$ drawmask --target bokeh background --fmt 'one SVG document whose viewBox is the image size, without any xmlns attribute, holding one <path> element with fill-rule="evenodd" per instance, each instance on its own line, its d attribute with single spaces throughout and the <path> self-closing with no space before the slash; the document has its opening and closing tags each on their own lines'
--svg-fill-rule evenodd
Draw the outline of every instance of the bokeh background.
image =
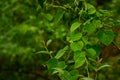
<svg viewBox="0 0 120 80">
<path fill-rule="evenodd" d="M 43 1 L 41 0 L 0 0 L 0 80 L 58 80 L 60 79 L 56 76 L 49 76 L 49 75 L 45 66 L 42 65 L 50 58 L 45 54 L 40 54 L 39 51 L 43 51 L 47 49 L 46 48 L 45 44 L 47 41 L 49 45 L 47 46 L 50 51 L 55 53 L 57 51 L 62 48 L 65 44 L 64 40 L 65 38 L 64 36 L 67 34 L 70 24 L 69 22 L 74 18 L 72 14 L 68 13 L 63 14 L 63 19 L 60 20 L 56 18 L 56 14 L 57 10 L 55 7 L 54 9 L 50 6 L 40 6 L 40 1 Z M 114 25 L 115 27 L 114 32 L 118 35 L 115 39 L 115 41 L 116 47 L 112 44 L 108 46 L 104 46 L 101 53 L 103 58 L 103 63 L 107 63 L 112 65 L 111 68 L 106 68 L 99 72 L 100 73 L 99 78 L 100 76 L 100 80 L 120 80 L 120 24 L 118 25 Z M 120 0 L 88 0 L 89 3 L 93 4 L 96 8 L 97 9 L 104 9 L 109 11 L 112 18 L 115 19 L 114 23 L 120 20 Z M 56 0 L 55 4 L 60 5 L 64 5 L 68 3 L 72 5 L 72 3 L 70 3 L 70 0 Z M 52 2 L 52 0 L 48 0 L 48 4 Z M 102 54 L 102 53 L 106 53 L 107 54 Z M 75 0 L 71 0 L 71 2 L 73 1 Z"/>
</svg>

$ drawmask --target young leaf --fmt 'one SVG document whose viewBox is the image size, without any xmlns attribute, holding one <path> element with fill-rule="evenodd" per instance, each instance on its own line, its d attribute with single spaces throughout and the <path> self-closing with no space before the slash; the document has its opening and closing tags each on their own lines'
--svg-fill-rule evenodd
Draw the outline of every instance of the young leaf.
<svg viewBox="0 0 120 80">
<path fill-rule="evenodd" d="M 97 11 L 96 15 L 99 17 L 105 16 L 103 17 L 110 16 L 110 12 L 106 10 L 100 9 L 101 10 Z"/>
<path fill-rule="evenodd" d="M 78 70 L 74 70 L 70 71 L 70 73 L 72 76 L 77 75 L 78 77 L 79 73 Z"/>
<path fill-rule="evenodd" d="M 45 18 L 49 21 L 51 21 L 53 18 L 54 17 L 50 14 L 45 14 Z"/>
<path fill-rule="evenodd" d="M 63 49 L 59 50 L 55 57 L 57 59 L 58 59 L 63 56 L 65 52 L 68 48 L 68 46 L 65 46 Z"/>
<path fill-rule="evenodd" d="M 93 48 L 89 48 L 88 50 L 87 48 L 88 55 L 93 58 L 97 57 L 96 56 L 96 52 Z"/>
<path fill-rule="evenodd" d="M 78 33 L 72 32 L 70 36 L 70 40 L 75 41 L 80 40 L 82 36 L 82 33 Z"/>
<path fill-rule="evenodd" d="M 112 42 L 115 36 L 114 32 L 112 31 L 106 30 L 102 30 L 97 33 L 98 38 L 103 44 L 108 45 Z"/>
<path fill-rule="evenodd" d="M 109 67 L 111 66 L 107 64 L 106 64 L 101 66 L 96 70 L 98 71 L 104 68 Z"/>
<path fill-rule="evenodd" d="M 52 41 L 52 39 L 49 39 L 46 44 L 47 47 Z"/>
<path fill-rule="evenodd" d="M 59 10 L 56 15 L 55 18 L 56 25 L 59 21 L 60 21 L 63 16 L 65 12 L 63 10 Z"/>
<path fill-rule="evenodd" d="M 84 30 L 89 34 L 93 33 L 96 29 L 97 28 L 95 24 L 91 23 L 88 23 L 84 25 Z"/>
<path fill-rule="evenodd" d="M 85 60 L 85 53 L 83 52 L 77 51 L 74 53 L 74 57 L 75 65 L 74 64 L 75 68 L 79 68 L 80 67 L 84 64 Z"/>
<path fill-rule="evenodd" d="M 65 69 L 67 66 L 65 63 L 65 61 L 62 61 L 58 63 L 57 67 L 61 69 Z"/>
<path fill-rule="evenodd" d="M 55 71 L 51 74 L 57 74 L 55 73 L 63 74 L 64 72 L 62 69 L 58 68 L 53 68 Z"/>
<path fill-rule="evenodd" d="M 57 59 L 53 58 L 51 58 L 47 63 L 48 71 L 49 69 L 52 73 L 53 69 L 54 68 L 56 67 L 58 63 Z"/>
<path fill-rule="evenodd" d="M 71 26 L 70 31 L 72 32 L 76 30 L 76 29 L 82 24 L 78 22 L 74 22 Z"/>
<path fill-rule="evenodd" d="M 89 43 L 88 38 L 87 36 L 84 36 L 83 35 L 82 40 L 85 44 L 85 45 Z"/>
<path fill-rule="evenodd" d="M 61 79 L 62 80 L 77 80 L 79 76 L 79 72 L 77 70 L 73 70 L 69 72 L 68 71 L 64 71 L 64 73 L 63 74 L 59 74 L 59 76 Z"/>
<path fill-rule="evenodd" d="M 101 21 L 99 20 L 93 20 L 92 23 L 97 27 L 95 28 L 99 28 L 103 27 L 103 25 Z"/>
<path fill-rule="evenodd" d="M 63 80 L 69 80 L 70 75 L 71 76 L 69 72 L 68 71 L 64 71 L 64 73 L 63 74 L 59 74 L 60 79 Z"/>
<path fill-rule="evenodd" d="M 84 77 L 86 78 L 82 78 L 81 80 L 94 80 L 92 78 Z"/>
<path fill-rule="evenodd" d="M 92 5 L 88 3 L 87 5 L 88 13 L 89 14 L 94 14 L 96 11 L 95 7 Z"/>
<path fill-rule="evenodd" d="M 69 80 L 77 80 L 79 76 L 79 74 L 78 70 L 73 70 L 71 71 L 70 72 L 71 77 L 70 75 Z"/>
<path fill-rule="evenodd" d="M 74 42 L 70 44 L 71 49 L 74 51 L 81 51 L 82 47 L 83 49 L 84 43 L 81 41 L 77 41 L 79 42 Z"/>
<path fill-rule="evenodd" d="M 46 54 L 50 55 L 50 52 L 46 51 L 39 51 L 35 54 Z"/>
<path fill-rule="evenodd" d="M 60 73 L 58 74 L 63 74 L 64 73 L 63 68 L 64 70 L 67 66 L 64 61 L 60 61 L 62 62 L 58 62 L 55 67 L 51 68 L 53 69 L 53 74 Z"/>
</svg>

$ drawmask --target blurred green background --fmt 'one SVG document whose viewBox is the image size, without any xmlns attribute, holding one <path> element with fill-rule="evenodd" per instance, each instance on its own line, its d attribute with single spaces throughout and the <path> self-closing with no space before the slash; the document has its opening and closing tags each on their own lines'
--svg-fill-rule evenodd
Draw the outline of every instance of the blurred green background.
<svg viewBox="0 0 120 80">
<path fill-rule="evenodd" d="M 46 50 L 46 46 L 52 53 L 54 53 L 63 47 L 66 43 L 65 41 L 64 43 L 65 37 L 66 33 L 67 34 L 69 28 L 70 22 L 69 24 L 70 20 L 72 22 L 74 17 L 70 17 L 74 15 L 67 13 L 63 14 L 65 15 L 59 15 L 64 17 L 60 21 L 59 18 L 56 18 L 56 13 L 58 12 L 57 8 L 52 8 L 51 6 L 47 6 L 47 5 L 42 8 L 40 5 L 40 0 L 0 0 L 0 80 L 58 80 L 60 79 L 56 76 L 51 77 L 47 71 L 45 65 L 44 67 L 45 62 L 50 58 L 45 54 L 41 54 L 38 52 Z M 103 80 L 120 80 L 120 58 L 119 54 L 115 55 L 117 56 L 111 57 L 108 56 L 109 59 L 105 61 L 105 63 L 109 63 L 113 65 L 111 69 L 106 69 L 100 72 L 101 74 L 98 76 Z M 120 0 L 88 0 L 88 2 L 93 4 L 97 9 L 102 9 L 109 10 L 113 19 L 120 20 Z M 67 5 L 67 3 L 71 4 L 72 6 L 72 1 L 75 1 L 73 0 L 56 0 L 55 4 L 60 5 Z M 116 39 L 116 43 L 120 44 L 120 29 L 119 27 L 115 30 L 119 35 Z M 48 4 L 52 2 L 52 0 L 49 0 Z M 107 48 L 105 51 L 110 49 L 112 48 Z M 120 51 L 120 48 L 118 44 L 118 47 Z M 59 14 L 60 12 L 62 10 L 59 10 Z M 47 43 L 50 45 L 45 45 Z"/>
</svg>

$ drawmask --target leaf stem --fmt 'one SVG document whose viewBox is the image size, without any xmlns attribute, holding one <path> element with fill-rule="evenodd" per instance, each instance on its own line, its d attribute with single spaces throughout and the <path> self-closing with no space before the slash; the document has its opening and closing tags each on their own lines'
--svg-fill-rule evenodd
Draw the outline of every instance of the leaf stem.
<svg viewBox="0 0 120 80">
<path fill-rule="evenodd" d="M 89 79 L 90 75 L 88 67 L 89 64 L 86 57 L 85 56 L 86 64 L 87 64 L 86 67 L 88 77 Z"/>
<path fill-rule="evenodd" d="M 46 53 L 50 53 L 49 54 L 52 59 L 52 56 L 47 47 L 44 40 L 43 39 L 43 43 L 45 50 L 48 52 Z"/>
</svg>

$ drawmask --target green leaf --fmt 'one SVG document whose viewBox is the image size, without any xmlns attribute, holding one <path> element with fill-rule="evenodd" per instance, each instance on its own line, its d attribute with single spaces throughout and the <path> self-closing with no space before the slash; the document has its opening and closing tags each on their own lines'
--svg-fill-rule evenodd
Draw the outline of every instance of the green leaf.
<svg viewBox="0 0 120 80">
<path fill-rule="evenodd" d="M 88 3 L 87 4 L 88 14 L 94 14 L 96 11 L 95 7 L 92 5 Z"/>
<path fill-rule="evenodd" d="M 64 25 L 58 25 L 60 26 L 56 28 L 55 32 L 56 38 L 60 39 L 61 38 L 62 39 L 66 34 L 66 26 Z"/>
<path fill-rule="evenodd" d="M 84 26 L 84 30 L 89 34 L 93 33 L 96 29 L 96 25 L 92 23 L 86 23 Z"/>
<path fill-rule="evenodd" d="M 26 24 L 22 24 L 18 27 L 22 27 L 20 29 L 18 28 L 20 32 L 18 33 L 26 34 L 27 32 L 31 32 L 35 33 L 36 32 L 38 28 L 34 26 L 31 26 Z"/>
<path fill-rule="evenodd" d="M 78 80 L 78 75 L 74 75 L 76 76 L 71 76 L 70 75 L 69 80 Z"/>
<path fill-rule="evenodd" d="M 59 76 L 61 79 L 62 80 L 77 80 L 79 76 L 79 74 L 78 70 L 73 70 L 69 72 L 68 71 L 64 71 L 64 74 L 59 74 Z"/>
<path fill-rule="evenodd" d="M 71 77 L 70 75 L 69 80 L 78 80 L 79 74 L 78 70 L 72 70 L 71 72 L 70 70 L 70 73 Z"/>
<path fill-rule="evenodd" d="M 95 14 L 99 17 L 103 17 L 101 16 L 107 17 L 105 16 L 110 16 L 110 12 L 106 10 L 101 9 Z"/>
<path fill-rule="evenodd" d="M 70 44 L 71 49 L 74 51 L 81 51 L 84 45 L 85 44 L 81 41 L 77 41 L 79 42 L 74 42 Z"/>
<path fill-rule="evenodd" d="M 97 27 L 95 28 L 99 28 L 103 27 L 103 25 L 101 21 L 99 20 L 93 20 L 92 23 Z"/>
<path fill-rule="evenodd" d="M 58 59 L 63 56 L 66 51 L 68 48 L 68 46 L 65 46 L 64 48 L 58 51 L 55 57 L 57 59 Z"/>
<path fill-rule="evenodd" d="M 58 62 L 57 59 L 53 58 L 51 58 L 47 63 L 48 71 L 49 69 L 52 73 L 53 69 L 53 68 L 57 67 Z"/>
<path fill-rule="evenodd" d="M 71 76 L 69 72 L 68 71 L 64 71 L 64 74 L 59 74 L 60 79 L 63 80 L 69 80 L 70 75 Z"/>
<path fill-rule="evenodd" d="M 100 56 L 101 51 L 101 47 L 99 45 L 95 45 L 92 47 L 96 52 L 96 57 L 99 56 Z"/>
<path fill-rule="evenodd" d="M 76 29 L 82 24 L 78 22 L 74 22 L 71 26 L 70 31 L 72 32 L 76 30 Z"/>
<path fill-rule="evenodd" d="M 54 72 L 51 74 L 57 74 L 55 73 L 63 74 L 64 72 L 62 69 L 58 68 L 54 68 Z"/>
<path fill-rule="evenodd" d="M 96 56 L 96 52 L 93 48 L 89 48 L 88 50 L 87 48 L 87 52 L 90 57 L 95 58 Z"/>
<path fill-rule="evenodd" d="M 82 80 L 94 80 L 94 79 L 86 77 L 84 78 L 80 79 Z"/>
<path fill-rule="evenodd" d="M 98 71 L 104 68 L 109 67 L 111 66 L 107 64 L 106 64 L 101 66 L 96 70 Z"/>
<path fill-rule="evenodd" d="M 53 72 L 51 73 L 56 74 L 56 73 L 63 74 L 64 73 L 63 68 L 64 70 L 67 66 L 65 63 L 65 61 L 60 61 L 62 62 L 58 62 L 55 67 L 51 68 L 53 69 Z"/>
<path fill-rule="evenodd" d="M 78 77 L 79 73 L 78 70 L 74 70 L 70 71 L 70 74 L 73 76 L 77 75 Z"/>
<path fill-rule="evenodd" d="M 50 44 L 52 41 L 52 39 L 49 39 L 46 44 L 46 46 L 50 45 Z"/>
<path fill-rule="evenodd" d="M 72 32 L 70 35 L 70 41 L 76 41 L 81 39 L 82 35 L 82 33 L 78 33 Z"/>
<path fill-rule="evenodd" d="M 102 30 L 97 33 L 98 38 L 103 44 L 108 45 L 112 42 L 115 36 L 114 32 L 112 31 L 106 30 Z"/>
<path fill-rule="evenodd" d="M 62 18 L 65 12 L 66 11 L 60 10 L 59 10 L 56 15 L 55 18 L 55 23 L 57 24 Z"/>
<path fill-rule="evenodd" d="M 87 36 L 83 36 L 82 39 L 82 41 L 86 44 L 84 45 L 89 44 L 88 37 Z"/>
<path fill-rule="evenodd" d="M 65 69 L 67 66 L 65 63 L 65 61 L 62 61 L 58 63 L 57 67 L 61 69 Z"/>
<path fill-rule="evenodd" d="M 54 17 L 50 14 L 45 14 L 45 18 L 49 21 L 51 21 L 53 18 Z"/>
<path fill-rule="evenodd" d="M 84 64 L 85 60 L 85 52 L 76 51 L 74 54 L 74 56 L 75 66 L 74 64 L 75 68 L 79 68 L 80 67 Z"/>
<path fill-rule="evenodd" d="M 50 52 L 46 51 L 39 51 L 35 54 L 46 54 L 50 55 Z"/>
</svg>

